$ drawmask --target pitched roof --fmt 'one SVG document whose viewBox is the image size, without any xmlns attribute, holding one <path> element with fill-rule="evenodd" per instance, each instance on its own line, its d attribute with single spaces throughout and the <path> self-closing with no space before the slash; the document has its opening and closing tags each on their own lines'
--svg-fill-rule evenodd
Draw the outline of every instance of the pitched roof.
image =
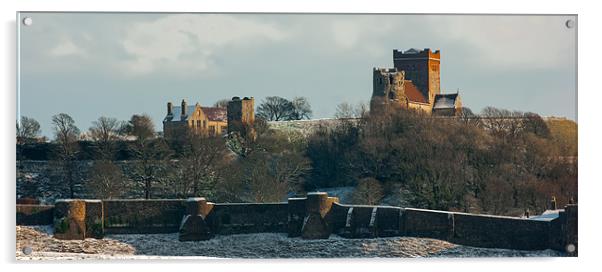
<svg viewBox="0 0 602 272">
<path fill-rule="evenodd" d="M 183 121 L 187 121 L 191 113 L 193 113 L 196 109 L 196 105 L 187 105 L 186 115 L 184 116 L 181 115 L 181 106 L 172 106 L 172 115 L 166 115 L 164 121 L 170 121 L 174 122 Z M 201 107 L 201 109 L 207 118 L 211 121 L 227 121 L 227 110 L 223 108 L 209 107 Z"/>
<path fill-rule="evenodd" d="M 404 83 L 404 87 L 405 93 L 409 100 L 409 101 L 414 102 L 425 103 L 429 103 L 428 99 L 425 97 L 413 83 L 411 80 L 405 80 Z"/>
<path fill-rule="evenodd" d="M 207 117 L 210 121 L 226 121 L 227 119 L 227 110 L 223 108 L 213 107 L 201 107 L 202 110 Z"/>
<path fill-rule="evenodd" d="M 435 95 L 435 99 L 433 107 L 433 109 L 454 108 L 455 108 L 456 101 L 458 97 L 458 93 L 453 93 L 455 94 L 439 94 Z"/>
<path fill-rule="evenodd" d="M 173 122 L 180 121 L 185 121 L 189 118 L 190 113 L 195 111 L 196 107 L 195 105 L 188 105 L 186 111 L 187 115 L 183 116 L 181 114 L 181 106 L 173 106 L 172 109 L 172 114 L 170 115 L 166 115 L 165 120 L 166 121 L 175 121 Z"/>
</svg>

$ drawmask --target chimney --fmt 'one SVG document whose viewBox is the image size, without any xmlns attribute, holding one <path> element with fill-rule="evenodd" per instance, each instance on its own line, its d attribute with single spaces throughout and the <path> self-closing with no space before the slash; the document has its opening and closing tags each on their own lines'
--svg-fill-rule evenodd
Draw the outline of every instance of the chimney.
<svg viewBox="0 0 602 272">
<path fill-rule="evenodd" d="M 169 102 L 167 104 L 167 114 L 170 115 L 172 114 L 172 104 L 173 103 Z"/>
<path fill-rule="evenodd" d="M 181 103 L 181 114 L 182 116 L 186 116 L 187 115 L 186 111 L 187 109 L 187 104 L 184 98 Z"/>
</svg>

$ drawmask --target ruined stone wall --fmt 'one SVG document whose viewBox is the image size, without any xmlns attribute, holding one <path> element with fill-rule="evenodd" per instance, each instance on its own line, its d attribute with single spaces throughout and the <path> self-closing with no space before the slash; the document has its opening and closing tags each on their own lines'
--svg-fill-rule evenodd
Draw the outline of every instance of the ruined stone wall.
<svg viewBox="0 0 602 272">
<path fill-rule="evenodd" d="M 370 104 L 370 108 L 371 112 L 376 112 L 383 109 L 388 106 L 396 106 L 406 108 L 408 105 L 408 100 L 404 90 L 404 71 L 399 71 L 396 69 L 389 69 L 373 68 L 373 92 Z"/>
<path fill-rule="evenodd" d="M 291 198 L 285 203 L 224 203 L 216 204 L 208 202 L 203 198 L 144 200 L 72 200 L 60 201 L 61 209 L 54 208 L 54 221 L 56 229 L 57 222 L 70 222 L 74 220 L 66 211 L 74 209 L 68 205 L 84 205 L 86 219 L 77 218 L 77 233 L 69 234 L 70 229 L 63 227 L 59 237 L 102 237 L 104 233 L 155 233 L 178 232 L 186 234 L 186 240 L 207 240 L 217 234 L 221 235 L 245 233 L 272 232 L 288 233 L 289 237 L 301 237 L 305 239 L 328 239 L 333 233 L 346 238 L 366 238 L 402 236 L 434 238 L 468 246 L 528 250 L 554 249 L 559 250 L 577 246 L 577 205 L 569 205 L 555 219 L 541 220 L 452 212 L 384 206 L 346 205 L 339 204 L 337 197 L 330 197 L 325 193 L 309 193 L 306 198 Z M 30 205 L 21 205 L 18 209 L 18 224 L 28 224 L 32 222 L 49 223 L 48 215 L 53 208 L 46 206 L 34 213 Z M 36 220 L 29 221 L 22 219 L 35 214 Z M 570 256 L 576 256 L 576 251 L 572 251 Z"/>
</svg>

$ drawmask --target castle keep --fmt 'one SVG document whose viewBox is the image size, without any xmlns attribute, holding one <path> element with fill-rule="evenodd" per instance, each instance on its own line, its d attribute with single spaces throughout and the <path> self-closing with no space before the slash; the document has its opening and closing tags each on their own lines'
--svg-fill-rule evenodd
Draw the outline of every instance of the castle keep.
<svg viewBox="0 0 602 272">
<path fill-rule="evenodd" d="M 430 114 L 448 116 L 453 116 L 459 113 L 462 106 L 460 98 L 458 93 L 452 94 L 441 94 L 440 83 L 440 50 L 433 51 L 427 48 L 423 50 L 413 49 L 413 48 L 406 51 L 393 50 L 393 58 L 394 68 L 373 68 L 373 92 L 370 107 L 372 112 L 378 112 L 383 109 L 390 106 L 411 109 L 420 110 Z"/>
</svg>

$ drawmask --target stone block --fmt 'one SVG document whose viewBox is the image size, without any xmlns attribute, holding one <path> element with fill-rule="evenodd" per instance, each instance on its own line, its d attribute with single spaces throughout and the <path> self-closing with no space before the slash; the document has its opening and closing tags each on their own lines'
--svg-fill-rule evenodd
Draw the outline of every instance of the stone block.
<svg viewBox="0 0 602 272">
<path fill-rule="evenodd" d="M 81 240 L 85 239 L 86 227 L 85 221 L 86 205 L 85 201 L 69 199 L 70 200 L 58 200 L 55 205 L 54 232 L 54 237 L 58 239 L 67 240 Z"/>
<path fill-rule="evenodd" d="M 185 215 L 182 221 L 179 232 L 179 241 L 198 241 L 212 239 L 213 235 L 203 216 L 201 215 Z"/>
<path fill-rule="evenodd" d="M 186 214 L 191 215 L 203 215 L 205 218 L 210 213 L 213 208 L 214 204 L 210 202 L 207 202 L 205 198 L 200 197 L 198 198 L 188 198 L 186 201 Z"/>
<path fill-rule="evenodd" d="M 213 203 L 208 203 L 205 198 L 188 198 L 186 201 L 186 214 L 183 218 L 179 230 L 179 241 L 198 241 L 211 239 L 213 235 L 209 225 L 205 219 L 209 214 L 214 206 Z"/>
<path fill-rule="evenodd" d="M 302 228 L 302 233 L 301 235 L 303 239 L 328 239 L 331 233 L 331 231 L 325 219 L 318 214 L 313 213 L 305 217 L 304 222 Z"/>
<path fill-rule="evenodd" d="M 338 199 L 334 198 L 329 198 L 327 193 L 321 192 L 317 192 L 313 193 L 308 193 L 305 203 L 305 211 L 306 213 L 301 231 L 302 238 L 307 239 L 326 239 L 330 236 L 332 229 L 326 218 L 333 204 Z"/>
</svg>

